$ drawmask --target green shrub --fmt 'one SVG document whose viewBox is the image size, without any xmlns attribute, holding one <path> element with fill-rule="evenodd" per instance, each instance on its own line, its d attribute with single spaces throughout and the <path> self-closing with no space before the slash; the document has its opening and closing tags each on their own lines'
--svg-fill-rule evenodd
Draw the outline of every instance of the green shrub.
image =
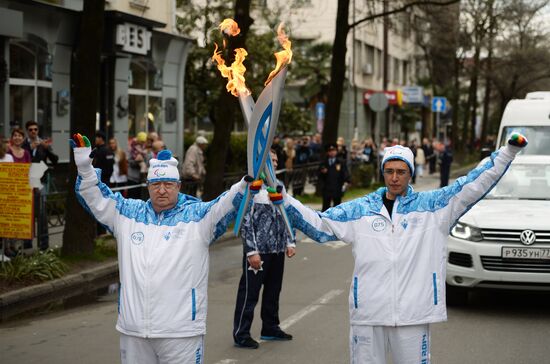
<svg viewBox="0 0 550 364">
<path fill-rule="evenodd" d="M 352 186 L 355 188 L 366 188 L 370 187 L 374 177 L 375 167 L 371 164 L 359 164 L 361 165 L 356 165 L 352 167 L 351 174 Z"/>
<path fill-rule="evenodd" d="M 36 252 L 30 256 L 18 255 L 10 261 L 5 263 L 0 266 L 0 277 L 10 283 L 17 281 L 43 281 L 52 280 L 56 278 L 61 278 L 68 269 L 67 265 L 61 261 L 59 257 L 51 250 L 43 252 Z"/>
</svg>

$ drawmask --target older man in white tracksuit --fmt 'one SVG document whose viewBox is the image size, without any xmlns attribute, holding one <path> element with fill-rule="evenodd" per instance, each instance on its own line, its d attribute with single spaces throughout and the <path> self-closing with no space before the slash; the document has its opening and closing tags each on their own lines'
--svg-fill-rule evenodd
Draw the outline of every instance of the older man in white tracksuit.
<svg viewBox="0 0 550 364">
<path fill-rule="evenodd" d="M 387 186 L 374 192 L 321 213 L 309 209 L 290 196 L 285 196 L 285 206 L 293 225 L 318 242 L 340 240 L 352 244 L 355 263 L 349 297 L 350 321 L 350 363 L 386 363 L 386 353 L 391 352 L 394 364 L 430 363 L 430 337 L 429 324 L 446 320 L 445 282 L 447 250 L 446 237 L 459 218 L 487 193 L 501 178 L 516 155 L 527 142 L 520 134 L 512 135 L 508 145 L 493 153 L 490 160 L 447 187 L 427 192 L 415 193 L 409 183 L 414 170 L 414 158 L 410 149 L 399 146 L 386 148 L 381 168 Z"/>
<path fill-rule="evenodd" d="M 179 193 L 180 179 L 177 164 L 170 151 L 161 151 L 156 158 L 151 160 L 148 172 L 148 188 L 151 197 L 149 201 L 125 199 L 118 193 L 114 194 L 100 179 L 100 172 L 92 167 L 89 148 L 77 144 L 74 150 L 75 162 L 78 168 L 78 177 L 75 188 L 79 201 L 98 221 L 111 231 L 117 239 L 120 283 L 117 329 L 120 333 L 120 350 L 122 363 L 203 363 L 204 339 L 206 327 L 209 257 L 208 246 L 225 231 L 228 224 L 235 216 L 235 208 L 240 202 L 246 183 L 242 181 L 232 186 L 230 190 L 214 200 L 206 203 L 192 197 Z"/>
</svg>

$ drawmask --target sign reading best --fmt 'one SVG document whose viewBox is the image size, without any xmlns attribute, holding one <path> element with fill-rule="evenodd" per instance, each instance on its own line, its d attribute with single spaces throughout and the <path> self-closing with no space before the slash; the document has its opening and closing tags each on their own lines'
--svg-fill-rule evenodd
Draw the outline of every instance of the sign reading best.
<svg viewBox="0 0 550 364">
<path fill-rule="evenodd" d="M 29 172 L 30 164 L 24 163 L 0 163 L 0 238 L 23 239 L 32 239 L 33 235 L 33 194 L 32 189 L 29 184 Z"/>
</svg>

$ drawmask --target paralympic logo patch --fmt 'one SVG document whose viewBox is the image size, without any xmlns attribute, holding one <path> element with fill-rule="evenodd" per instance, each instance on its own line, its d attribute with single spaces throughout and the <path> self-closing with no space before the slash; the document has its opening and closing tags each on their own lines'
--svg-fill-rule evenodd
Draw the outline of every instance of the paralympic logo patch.
<svg viewBox="0 0 550 364">
<path fill-rule="evenodd" d="M 157 177 L 162 177 L 166 175 L 166 171 L 164 171 L 160 169 L 155 169 L 153 172 L 153 174 Z"/>
<path fill-rule="evenodd" d="M 131 234 L 131 240 L 134 245 L 140 245 L 143 243 L 144 239 L 144 234 L 141 232 L 135 232 Z"/>
<path fill-rule="evenodd" d="M 377 218 L 372 222 L 372 226 L 373 230 L 379 232 L 385 230 L 386 226 L 386 222 L 385 220 L 381 218 Z"/>
</svg>

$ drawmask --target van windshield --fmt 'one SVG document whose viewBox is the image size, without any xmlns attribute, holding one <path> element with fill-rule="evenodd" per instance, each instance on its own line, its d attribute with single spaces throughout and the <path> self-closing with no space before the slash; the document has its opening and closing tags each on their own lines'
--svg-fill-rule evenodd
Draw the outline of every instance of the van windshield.
<svg viewBox="0 0 550 364">
<path fill-rule="evenodd" d="M 528 155 L 550 155 L 550 126 L 509 126 L 504 128 L 499 145 L 504 145 L 513 132 L 518 132 L 526 136 L 529 143 L 522 153 Z"/>
<path fill-rule="evenodd" d="M 507 172 L 497 184 L 493 190 L 486 196 L 486 199 L 529 199 L 550 200 L 550 166 L 537 164 L 512 164 Z"/>
</svg>

